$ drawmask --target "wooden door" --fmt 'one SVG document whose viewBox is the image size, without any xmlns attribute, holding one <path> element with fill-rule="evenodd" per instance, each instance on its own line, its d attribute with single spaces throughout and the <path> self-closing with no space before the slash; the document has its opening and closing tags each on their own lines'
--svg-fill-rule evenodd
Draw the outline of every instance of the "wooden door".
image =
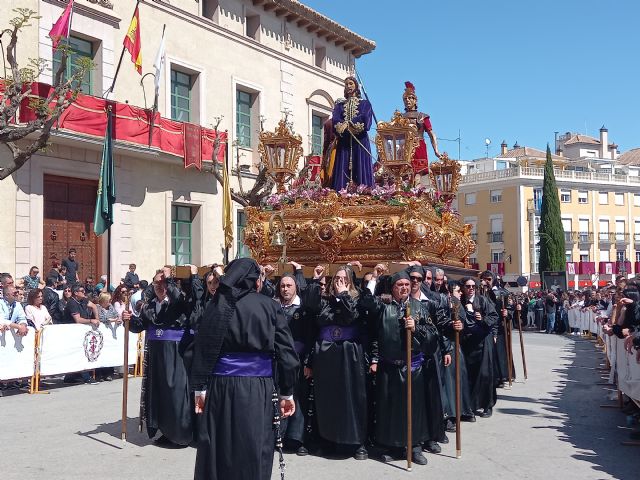
<svg viewBox="0 0 640 480">
<path fill-rule="evenodd" d="M 44 209 L 43 270 L 45 274 L 50 270 L 52 263 L 61 261 L 68 256 L 68 251 L 71 247 L 76 249 L 79 268 L 78 274 L 81 281 L 90 275 L 96 279 L 100 277 L 98 240 L 93 231 L 93 220 L 98 182 L 94 181 L 45 175 L 44 180 Z"/>
</svg>

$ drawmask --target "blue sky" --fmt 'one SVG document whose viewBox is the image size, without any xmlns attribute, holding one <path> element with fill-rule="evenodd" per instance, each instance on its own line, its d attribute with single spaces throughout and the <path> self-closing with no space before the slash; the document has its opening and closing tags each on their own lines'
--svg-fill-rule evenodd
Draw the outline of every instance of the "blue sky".
<svg viewBox="0 0 640 480">
<path fill-rule="evenodd" d="M 501 140 L 544 149 L 547 142 L 553 143 L 554 131 L 586 133 L 597 138 L 603 123 L 609 130 L 609 138 L 623 151 L 640 146 L 639 56 L 640 52 L 640 0 L 613 0 L 606 2 L 595 0 L 407 0 L 401 1 L 365 0 L 302 0 L 302 2 L 377 43 L 376 51 L 357 60 L 357 65 L 379 121 L 389 119 L 395 109 L 401 109 L 404 80 L 411 80 L 416 87 L 420 110 L 430 114 L 434 130 L 440 138 L 455 139 L 461 130 L 461 158 L 471 159 L 485 156 L 485 138 L 491 139 L 490 155 L 499 154 Z M 440 140 L 440 150 L 457 159 L 458 143 Z"/>
</svg>

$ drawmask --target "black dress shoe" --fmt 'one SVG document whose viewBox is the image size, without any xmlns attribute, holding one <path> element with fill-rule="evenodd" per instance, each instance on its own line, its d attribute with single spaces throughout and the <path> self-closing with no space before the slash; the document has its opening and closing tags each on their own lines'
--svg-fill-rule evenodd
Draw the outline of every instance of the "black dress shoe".
<svg viewBox="0 0 640 480">
<path fill-rule="evenodd" d="M 439 444 L 437 442 L 433 441 L 429 441 L 425 442 L 422 448 L 424 450 L 434 454 L 441 453 L 441 448 Z"/>
<path fill-rule="evenodd" d="M 447 419 L 445 427 L 445 429 L 447 432 L 454 433 L 456 432 L 456 423 L 450 419 Z"/>
<path fill-rule="evenodd" d="M 439 443 L 446 444 L 450 443 L 449 442 L 448 436 L 445 434 L 441 440 L 439 440 Z"/>
<path fill-rule="evenodd" d="M 412 453 L 412 462 L 418 465 L 427 465 L 428 461 L 427 459 L 421 451 L 417 451 L 415 449 Z"/>
<path fill-rule="evenodd" d="M 356 451 L 354 457 L 357 460 L 367 460 L 368 458 L 368 453 L 364 446 L 360 446 Z"/>
<path fill-rule="evenodd" d="M 480 416 L 483 418 L 488 418 L 492 416 L 492 408 L 487 408 Z"/>
<path fill-rule="evenodd" d="M 390 454 L 386 453 L 384 454 L 382 454 L 380 458 L 383 463 L 389 463 L 393 461 L 394 459 Z"/>
<path fill-rule="evenodd" d="M 301 445 L 297 448 L 296 453 L 296 455 L 301 456 L 306 456 L 309 454 L 308 450 L 303 446 L 305 445 Z"/>
<path fill-rule="evenodd" d="M 470 423 L 476 422 L 476 418 L 475 415 L 462 415 L 461 417 L 461 421 L 464 422 L 472 422 Z"/>
</svg>

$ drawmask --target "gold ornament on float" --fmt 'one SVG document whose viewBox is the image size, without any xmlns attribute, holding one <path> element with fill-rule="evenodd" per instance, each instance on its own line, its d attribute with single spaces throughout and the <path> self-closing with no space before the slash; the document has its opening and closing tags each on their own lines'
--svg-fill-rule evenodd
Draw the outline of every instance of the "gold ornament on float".
<svg viewBox="0 0 640 480">
<path fill-rule="evenodd" d="M 300 135 L 294 135 L 289 128 L 285 117 L 278 124 L 278 126 L 274 132 L 268 132 L 264 131 L 259 134 L 259 141 L 258 150 L 269 176 L 273 178 L 277 186 L 277 193 L 283 193 L 286 191 L 285 184 L 294 177 L 297 171 L 299 159 L 303 155 L 302 143 L 302 139 Z"/>
<path fill-rule="evenodd" d="M 432 183 L 438 195 L 446 201 L 454 199 L 457 193 L 461 176 L 460 172 L 461 168 L 460 163 L 449 158 L 446 152 L 441 155 L 439 162 L 432 163 L 429 167 L 429 172 Z"/>
<path fill-rule="evenodd" d="M 377 131 L 375 142 L 378 154 L 378 160 L 382 167 L 377 174 L 381 175 L 388 174 L 393 178 L 397 191 L 402 190 L 402 177 L 409 176 L 413 177 L 413 171 L 411 162 L 416 149 L 419 145 L 419 136 L 416 127 L 412 124 L 410 120 L 402 116 L 400 112 L 396 110 L 392 119 L 390 122 L 379 122 L 377 126 Z"/>
</svg>

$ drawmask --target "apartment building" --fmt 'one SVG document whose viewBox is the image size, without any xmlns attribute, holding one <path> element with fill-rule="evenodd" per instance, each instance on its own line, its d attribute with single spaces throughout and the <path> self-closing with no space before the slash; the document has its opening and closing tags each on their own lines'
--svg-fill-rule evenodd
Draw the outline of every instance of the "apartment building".
<svg viewBox="0 0 640 480">
<path fill-rule="evenodd" d="M 569 133 L 560 137 L 553 160 L 565 237 L 565 250 L 569 283 L 571 287 L 607 283 L 618 273 L 630 274 L 640 272 L 640 152 L 636 149 L 619 156 L 616 145 L 609 143 L 607 129 L 602 127 L 599 139 L 582 135 Z M 510 150 L 504 141 L 499 156 L 465 163 L 465 171 L 458 198 L 458 208 L 465 223 L 472 224 L 472 232 L 478 243 L 478 248 L 472 262 L 476 268 L 493 270 L 512 282 L 521 275 L 529 279 L 531 288 L 541 285 L 538 268 L 539 254 L 539 226 L 546 152 L 534 148 L 515 145 Z"/>
<path fill-rule="evenodd" d="M 83 115 L 105 116 L 104 106 L 92 111 L 104 95 L 120 110 L 129 109 L 119 120 L 140 121 L 154 102 L 153 64 L 164 28 L 166 35 L 165 63 L 161 76 L 158 109 L 163 119 L 160 132 L 171 139 L 148 148 L 145 138 L 115 141 L 117 196 L 112 237 L 111 271 L 125 272 L 130 261 L 137 264 L 142 278 L 149 278 L 159 265 L 221 262 L 223 249 L 221 225 L 222 200 L 212 174 L 192 168 L 185 169 L 188 131 L 205 138 L 218 117 L 222 117 L 219 129 L 228 131 L 233 161 L 239 160 L 245 188 L 250 187 L 259 158 L 257 147 L 260 127 L 272 131 L 286 110 L 295 131 L 303 137 L 304 155 L 320 152 L 323 122 L 331 113 L 335 99 L 343 95 L 343 79 L 351 72 L 356 59 L 374 50 L 376 44 L 295 0 L 140 0 L 139 7 L 143 76 L 137 73 L 126 51 L 113 92 L 106 94 L 116 75 L 123 43 L 136 2 L 109 0 L 76 0 L 70 35 L 71 66 L 81 57 L 90 58 L 96 66 L 83 80 Z M 103 132 L 86 133 L 91 120 L 65 123 L 53 133 L 49 150 L 33 157 L 24 167 L 0 183 L 0 198 L 5 216 L 0 235 L 0 270 L 23 276 L 32 264 L 47 270 L 53 260 L 64 258 L 69 247 L 77 248 L 81 266 L 80 276 L 106 273 L 106 238 L 94 236 L 92 225 Z M 0 16 L 7 26 L 15 7 L 32 8 L 41 18 L 21 34 L 17 52 L 22 65 L 30 58 L 42 57 L 56 68 L 60 55 L 53 52 L 48 33 L 65 8 L 68 0 L 9 0 L 0 4 Z M 240 232 L 244 221 L 243 211 L 235 207 L 236 238 L 231 257 L 243 252 Z M 51 84 L 51 71 L 46 71 L 39 81 Z M 0 165 L 8 161 L 7 152 L 1 151 Z"/>
</svg>

